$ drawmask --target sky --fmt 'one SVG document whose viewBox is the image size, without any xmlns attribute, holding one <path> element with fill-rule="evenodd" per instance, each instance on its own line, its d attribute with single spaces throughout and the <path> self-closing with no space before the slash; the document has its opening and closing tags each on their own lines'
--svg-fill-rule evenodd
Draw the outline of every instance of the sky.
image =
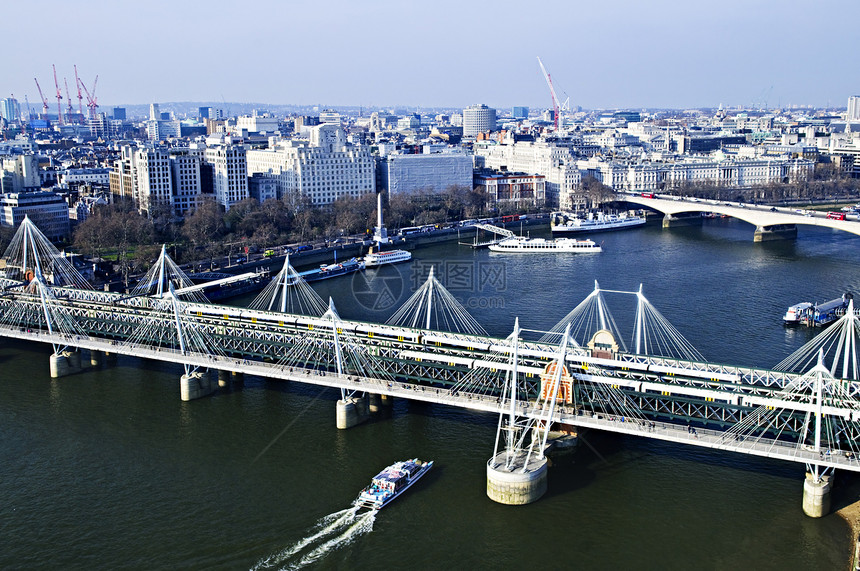
<svg viewBox="0 0 860 571">
<path fill-rule="evenodd" d="M 462 107 L 481 102 L 500 109 L 522 104 L 535 109 L 551 107 L 551 98 L 536 57 L 540 57 L 551 76 L 560 100 L 588 109 L 615 109 L 809 105 L 845 107 L 849 95 L 860 94 L 860 82 L 855 65 L 858 44 L 855 24 L 860 13 L 858 0 L 721 0 L 717 2 L 694 0 L 494 0 L 351 0 L 296 1 L 292 0 L 148 0 L 144 2 L 80 0 L 29 0 L 4 7 L 0 41 L 8 48 L 0 63 L 0 97 L 27 98 L 35 111 L 40 105 L 33 77 L 37 78 L 53 110 L 57 107 L 51 64 L 56 64 L 59 82 L 65 98 L 64 76 L 77 108 L 73 64 L 88 87 L 98 75 L 96 95 L 101 106 L 178 101 L 252 102 L 298 105 L 431 108 Z"/>
</svg>

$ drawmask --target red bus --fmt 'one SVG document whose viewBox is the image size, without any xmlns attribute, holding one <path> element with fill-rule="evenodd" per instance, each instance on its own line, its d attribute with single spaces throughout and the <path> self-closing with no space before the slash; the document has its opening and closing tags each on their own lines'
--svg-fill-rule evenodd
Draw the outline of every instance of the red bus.
<svg viewBox="0 0 860 571">
<path fill-rule="evenodd" d="M 655 194 L 653 193 L 641 193 L 641 197 L 645 198 L 649 198 L 651 199 L 656 198 Z"/>
<path fill-rule="evenodd" d="M 845 220 L 845 213 L 841 212 L 828 212 L 827 216 L 825 216 L 829 219 L 840 220 Z"/>
</svg>

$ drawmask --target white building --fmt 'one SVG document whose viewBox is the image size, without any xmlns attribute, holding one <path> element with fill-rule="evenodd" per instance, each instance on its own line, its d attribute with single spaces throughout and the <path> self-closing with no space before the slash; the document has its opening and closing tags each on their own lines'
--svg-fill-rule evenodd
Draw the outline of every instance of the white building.
<svg viewBox="0 0 860 571">
<path fill-rule="evenodd" d="M 7 226 L 18 226 L 27 215 L 49 240 L 58 241 L 67 239 L 70 234 L 69 211 L 67 203 L 55 193 L 47 191 L 34 191 L 32 192 L 10 193 L 0 195 L 0 224 Z"/>
<path fill-rule="evenodd" d="M 109 182 L 109 177 L 111 170 L 107 168 L 82 168 L 78 169 L 68 169 L 62 172 L 58 173 L 58 182 L 61 186 L 66 187 L 82 184 L 92 184 L 108 186 Z"/>
<path fill-rule="evenodd" d="M 846 121 L 860 121 L 860 96 L 850 96 L 848 99 Z"/>
<path fill-rule="evenodd" d="M 40 183 L 38 165 L 38 159 L 36 154 L 20 154 L 0 156 L 0 193 L 22 192 L 30 190 L 36 190 L 40 188 Z"/>
<path fill-rule="evenodd" d="M 463 122 L 463 137 L 473 137 L 482 132 L 490 131 L 496 128 L 496 110 L 483 104 L 477 104 L 464 109 L 462 118 Z"/>
<path fill-rule="evenodd" d="M 473 163 L 472 158 L 465 153 L 405 154 L 391 154 L 379 160 L 380 182 L 390 195 L 408 193 L 423 190 L 442 192 L 454 185 L 472 189 Z"/>
<path fill-rule="evenodd" d="M 183 147 L 169 148 L 169 156 L 173 197 L 173 207 L 176 215 L 183 216 L 195 209 L 201 204 L 202 200 L 201 166 L 203 150 L 199 149 Z"/>
<path fill-rule="evenodd" d="M 144 147 L 136 150 L 134 159 L 138 209 L 142 212 L 151 212 L 156 205 L 166 205 L 173 206 L 173 189 L 168 149 L 161 147 Z"/>
<path fill-rule="evenodd" d="M 260 173 L 273 176 L 278 181 L 278 194 L 279 198 L 301 196 L 309 197 L 314 205 L 330 204 L 342 197 L 357 197 L 376 192 L 374 162 L 368 146 L 346 145 L 344 131 L 336 124 L 324 124 L 310 127 L 310 142 L 294 141 L 276 141 L 271 148 L 262 150 L 248 150 L 247 157 L 249 175 Z"/>
<path fill-rule="evenodd" d="M 211 165 L 213 170 L 213 190 L 218 203 L 228 210 L 236 203 L 249 198 L 248 185 L 248 171 L 245 145 L 233 142 L 230 137 L 226 137 L 223 144 L 217 144 L 206 147 L 204 158 L 205 162 Z"/>
<path fill-rule="evenodd" d="M 279 119 L 268 114 L 258 115 L 256 111 L 251 116 L 239 116 L 236 120 L 236 132 L 241 132 L 244 130 L 250 133 L 260 133 L 262 132 L 271 133 L 279 129 Z"/>
<path fill-rule="evenodd" d="M 551 205 L 557 204 L 565 210 L 576 210 L 586 207 L 586 198 L 580 190 L 582 176 L 568 148 L 545 142 L 520 142 L 500 145 L 490 142 L 483 142 L 475 146 L 475 154 L 483 158 L 483 166 L 502 172 L 514 172 L 544 175 L 546 200 Z"/>
</svg>

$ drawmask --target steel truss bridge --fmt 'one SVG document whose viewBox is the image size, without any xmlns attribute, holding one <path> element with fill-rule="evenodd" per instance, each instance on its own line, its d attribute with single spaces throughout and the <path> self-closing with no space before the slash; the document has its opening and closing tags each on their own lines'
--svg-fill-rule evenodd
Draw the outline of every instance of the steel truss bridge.
<svg viewBox="0 0 860 571">
<path fill-rule="evenodd" d="M 57 280 L 70 285 L 53 285 L 45 278 L 46 268 L 35 253 L 19 258 L 6 252 L 6 278 L 0 278 L 0 336 L 53 344 L 55 357 L 75 348 L 155 359 L 182 365 L 188 378 L 212 369 L 339 388 L 344 402 L 363 394 L 386 395 L 499 414 L 499 433 L 495 447 L 511 459 L 525 454 L 543 456 L 551 427 L 591 428 L 802 463 L 816 482 L 836 468 L 860 472 L 860 370 L 856 349 L 860 323 L 852 304 L 839 321 L 772 370 L 709 363 L 637 292 L 610 292 L 598 288 L 548 333 L 520 329 L 518 319 L 510 336 L 502 339 L 482 333 L 477 322 L 469 324 L 469 334 L 433 329 L 431 317 L 443 311 L 461 319 L 471 319 L 432 276 L 405 305 L 416 309 L 397 323 L 383 324 L 341 319 L 332 303 L 316 316 L 265 309 L 241 308 L 181 299 L 165 255 L 143 281 L 150 285 L 129 295 L 75 287 L 72 279 Z M 626 293 L 638 297 L 633 350 L 627 350 L 603 299 L 603 293 Z M 286 306 L 286 287 L 307 287 L 286 261 L 284 271 L 272 281 L 280 287 L 263 307 Z M 50 272 L 55 278 L 63 273 L 55 253 Z"/>
</svg>

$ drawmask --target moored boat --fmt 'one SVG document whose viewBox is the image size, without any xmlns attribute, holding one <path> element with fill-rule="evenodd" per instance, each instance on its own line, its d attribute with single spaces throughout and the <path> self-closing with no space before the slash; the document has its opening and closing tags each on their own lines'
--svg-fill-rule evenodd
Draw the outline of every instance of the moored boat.
<svg viewBox="0 0 860 571">
<path fill-rule="evenodd" d="M 800 325 L 824 327 L 835 321 L 844 314 L 850 302 L 853 298 L 853 294 L 847 293 L 841 297 L 824 303 L 816 304 L 809 302 L 802 302 L 789 307 L 783 317 L 784 324 L 789 326 Z"/>
<path fill-rule="evenodd" d="M 381 265 L 390 264 L 408 261 L 412 259 L 412 255 L 409 251 L 403 250 L 386 250 L 388 251 L 369 252 L 364 258 L 364 263 L 366 267 L 377 267 Z"/>
<path fill-rule="evenodd" d="M 565 234 L 583 232 L 592 232 L 616 230 L 638 227 L 643 225 L 647 222 L 644 216 L 624 214 L 608 214 L 601 212 L 590 214 L 585 218 L 581 218 L 574 215 L 561 212 L 557 212 L 552 215 L 551 231 L 555 234 Z"/>
<path fill-rule="evenodd" d="M 375 510 L 379 510 L 411 486 L 432 468 L 433 461 L 421 461 L 416 458 L 409 460 L 399 461 L 385 468 L 373 478 L 371 484 L 361 491 L 354 504 L 360 507 Z"/>
<path fill-rule="evenodd" d="M 303 272 L 299 275 L 309 282 L 331 278 L 351 273 L 365 269 L 364 262 L 356 258 L 350 258 L 350 259 L 340 263 L 325 265 L 321 265 L 319 269 Z"/>
<path fill-rule="evenodd" d="M 508 237 L 489 246 L 489 250 L 494 252 L 515 253 L 546 253 L 550 252 L 571 253 L 597 253 L 602 251 L 602 247 L 591 240 L 578 240 L 567 238 L 550 239 L 518 237 Z"/>
</svg>

